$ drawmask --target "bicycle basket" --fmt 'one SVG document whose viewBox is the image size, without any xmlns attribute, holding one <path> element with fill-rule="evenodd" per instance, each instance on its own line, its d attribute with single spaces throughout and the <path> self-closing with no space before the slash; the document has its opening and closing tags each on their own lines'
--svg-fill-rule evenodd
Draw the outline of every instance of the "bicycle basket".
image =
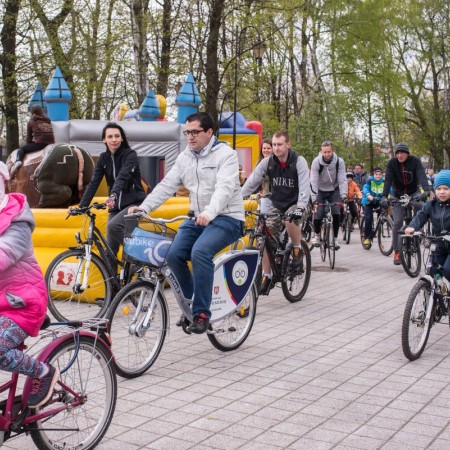
<svg viewBox="0 0 450 450">
<path fill-rule="evenodd" d="M 124 252 L 127 259 L 136 262 L 147 264 L 156 267 L 162 267 L 168 252 L 171 246 L 176 233 L 174 229 L 152 222 L 141 222 L 131 232 L 127 237 L 127 231 L 125 232 L 124 247 Z"/>
</svg>

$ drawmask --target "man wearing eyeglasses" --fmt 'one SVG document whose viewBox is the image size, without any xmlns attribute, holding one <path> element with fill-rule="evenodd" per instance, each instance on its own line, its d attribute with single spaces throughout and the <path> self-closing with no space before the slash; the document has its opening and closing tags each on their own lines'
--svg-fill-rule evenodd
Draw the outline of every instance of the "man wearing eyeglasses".
<svg viewBox="0 0 450 450">
<path fill-rule="evenodd" d="M 163 179 L 153 190 L 139 207 L 131 207 L 127 212 L 132 213 L 139 209 L 143 210 L 147 213 L 154 210 L 170 197 L 182 186 L 188 189 L 191 209 L 195 212 L 196 222 L 188 220 L 181 224 L 166 259 L 186 298 L 193 298 L 193 309 L 194 319 L 188 330 L 197 334 L 204 333 L 208 328 L 211 315 L 210 306 L 212 298 L 214 271 L 213 257 L 217 253 L 240 238 L 243 228 L 245 218 L 239 180 L 239 166 L 237 154 L 228 144 L 218 141 L 214 134 L 214 122 L 210 115 L 203 113 L 196 113 L 187 117 L 184 133 L 188 143 L 187 147 L 178 157 L 174 165 Z M 192 264 L 192 275 L 186 263 L 189 259 Z"/>
<path fill-rule="evenodd" d="M 347 184 L 345 164 L 343 159 L 337 156 L 333 148 L 333 143 L 330 141 L 324 141 L 321 146 L 321 150 L 318 156 L 312 161 L 310 176 L 312 201 L 319 203 L 313 220 L 314 234 L 312 240 L 312 244 L 316 246 L 320 246 L 320 232 L 321 222 L 325 215 L 325 203 L 331 204 L 331 210 L 333 218 L 333 229 L 335 241 L 335 249 L 339 249 L 338 234 L 341 217 L 341 210 L 342 206 L 336 203 L 345 202 L 347 199 L 348 188 Z"/>
<path fill-rule="evenodd" d="M 242 196 L 246 197 L 256 191 L 265 177 L 269 177 L 271 197 L 271 203 L 267 224 L 272 233 L 276 236 L 281 231 L 283 214 L 290 216 L 290 220 L 285 220 L 286 230 L 293 244 L 292 255 L 292 264 L 293 268 L 301 267 L 301 234 L 300 223 L 305 209 L 309 202 L 310 194 L 308 167 L 306 160 L 291 149 L 290 140 L 287 132 L 279 131 L 272 136 L 272 145 L 273 155 L 261 161 L 257 166 L 242 188 Z M 271 265 L 267 252 L 264 252 L 262 262 L 263 277 L 259 291 L 259 295 L 268 295 L 273 287 Z"/>
</svg>

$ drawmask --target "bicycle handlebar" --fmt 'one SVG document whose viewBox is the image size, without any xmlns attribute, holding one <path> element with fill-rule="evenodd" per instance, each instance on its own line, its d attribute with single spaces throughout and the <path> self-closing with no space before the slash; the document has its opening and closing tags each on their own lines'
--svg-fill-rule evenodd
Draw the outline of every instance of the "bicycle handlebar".
<svg viewBox="0 0 450 450">
<path fill-rule="evenodd" d="M 87 207 L 81 207 L 76 208 L 74 207 L 69 208 L 68 214 L 66 218 L 66 221 L 70 216 L 74 216 L 86 214 L 92 209 L 102 210 L 107 208 L 106 202 L 102 203 L 94 202 L 93 204 Z"/>
<path fill-rule="evenodd" d="M 176 222 L 182 220 L 195 220 L 196 218 L 195 216 L 190 214 L 177 216 L 173 218 L 169 219 L 157 218 L 153 218 L 151 217 L 143 211 L 139 210 L 131 214 L 128 214 L 124 216 L 125 219 L 134 218 L 144 218 L 152 222 L 163 224 Z"/>
</svg>

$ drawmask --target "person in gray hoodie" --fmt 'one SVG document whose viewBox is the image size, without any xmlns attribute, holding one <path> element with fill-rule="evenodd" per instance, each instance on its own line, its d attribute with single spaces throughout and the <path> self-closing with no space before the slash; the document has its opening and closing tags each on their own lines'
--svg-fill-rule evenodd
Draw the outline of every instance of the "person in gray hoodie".
<svg viewBox="0 0 450 450">
<path fill-rule="evenodd" d="M 347 188 L 346 170 L 344 160 L 334 152 L 332 141 L 324 141 L 321 146 L 321 150 L 318 156 L 313 160 L 310 173 L 311 193 L 312 201 L 319 203 L 313 220 L 314 232 L 312 243 L 316 246 L 320 246 L 320 230 L 321 222 L 325 215 L 325 203 L 333 204 L 331 208 L 333 219 L 333 227 L 335 242 L 335 249 L 339 249 L 338 234 L 341 217 L 341 205 L 336 204 L 347 200 Z"/>
<path fill-rule="evenodd" d="M 188 220 L 182 223 L 166 258 L 167 263 L 181 287 L 184 297 L 189 299 L 193 298 L 193 309 L 194 320 L 188 330 L 197 334 L 204 333 L 208 328 L 211 315 L 210 307 L 212 299 L 214 268 L 213 258 L 216 253 L 239 239 L 244 227 L 244 207 L 239 180 L 239 164 L 237 154 L 227 143 L 218 141 L 214 134 L 214 121 L 207 113 L 195 113 L 187 117 L 184 133 L 189 145 L 178 157 L 174 165 L 160 183 L 156 186 L 139 207 L 132 207 L 127 210 L 130 214 L 140 209 L 148 213 L 154 210 L 183 186 L 189 191 L 190 207 L 195 213 L 196 221 Z M 187 263 L 188 259 L 192 264 L 192 276 Z"/>
</svg>

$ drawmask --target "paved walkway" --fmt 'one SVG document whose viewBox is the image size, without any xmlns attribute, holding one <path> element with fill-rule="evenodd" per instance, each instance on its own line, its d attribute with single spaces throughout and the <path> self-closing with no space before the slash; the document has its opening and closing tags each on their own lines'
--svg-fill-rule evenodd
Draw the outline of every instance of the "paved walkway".
<svg viewBox="0 0 450 450">
<path fill-rule="evenodd" d="M 335 271 L 331 271 L 320 260 L 317 249 L 313 253 L 313 271 L 309 291 L 301 303 L 291 304 L 283 298 L 281 289 L 276 288 L 270 298 L 260 297 L 254 328 L 247 341 L 236 352 L 222 353 L 212 347 L 204 336 L 187 336 L 173 324 L 178 315 L 176 307 L 171 307 L 172 321 L 171 332 L 155 365 L 148 373 L 136 380 L 119 380 L 119 398 L 113 422 L 100 448 L 105 450 L 160 449 L 377 449 L 450 449 L 450 340 L 447 324 L 433 327 L 427 348 L 421 359 L 413 363 L 407 362 L 401 350 L 400 333 L 404 303 L 415 281 L 407 276 L 401 267 L 394 267 L 391 259 L 381 255 L 376 247 L 365 252 L 354 234 L 354 241 L 337 252 Z M 26 436 L 6 443 L 7 448 L 32 448 L 32 442 Z"/>
</svg>

